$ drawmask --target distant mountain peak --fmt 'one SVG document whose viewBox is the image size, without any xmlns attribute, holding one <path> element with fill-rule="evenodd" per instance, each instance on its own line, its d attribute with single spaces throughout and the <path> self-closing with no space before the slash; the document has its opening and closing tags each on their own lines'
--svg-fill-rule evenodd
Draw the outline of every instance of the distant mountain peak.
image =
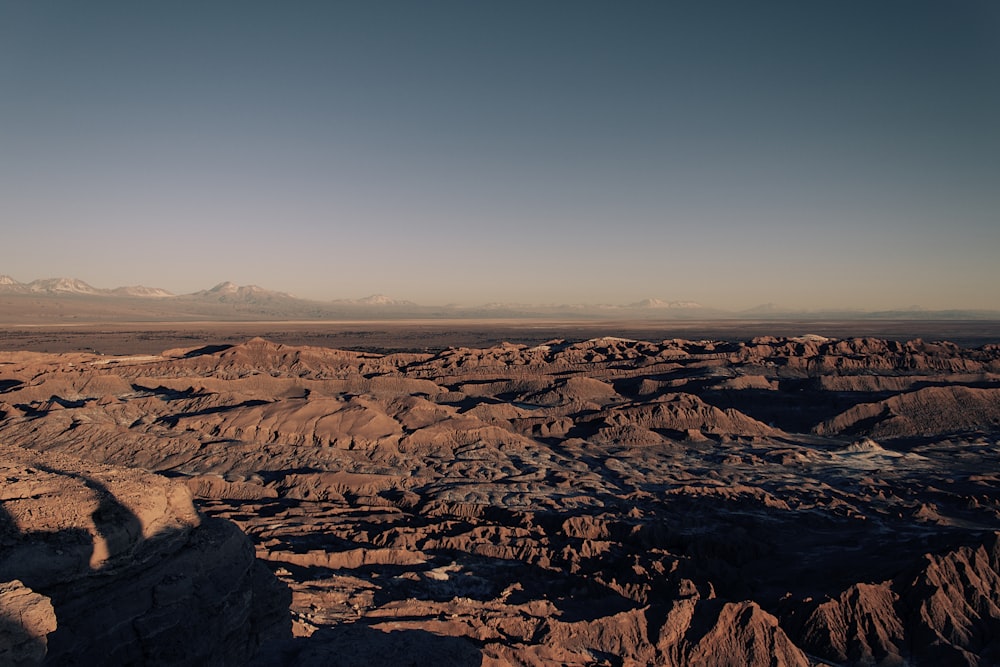
<svg viewBox="0 0 1000 667">
<path fill-rule="evenodd" d="M 28 289 L 32 292 L 54 293 L 87 294 L 95 295 L 103 292 L 95 288 L 83 281 L 75 278 L 59 277 L 60 278 L 42 279 L 33 281 L 27 285 Z"/>
<path fill-rule="evenodd" d="M 793 310 L 779 305 L 772 302 L 767 302 L 742 311 L 743 314 L 750 315 L 784 314 L 793 312 Z"/>
<path fill-rule="evenodd" d="M 401 306 L 412 307 L 417 305 L 413 302 L 393 298 L 383 294 L 374 294 L 358 299 L 339 299 L 334 301 L 335 304 L 357 306 L 368 306 L 397 307 Z"/>
<path fill-rule="evenodd" d="M 700 304 L 692 301 L 667 301 L 656 298 L 647 298 L 640 301 L 633 303 L 627 305 L 631 308 L 652 309 L 700 309 L 705 307 Z"/>
<path fill-rule="evenodd" d="M 0 275 L 0 286 L 19 286 L 22 284 L 8 275 L 4 275 Z"/>
<path fill-rule="evenodd" d="M 390 306 L 393 305 L 413 305 L 412 302 L 395 299 L 383 294 L 374 294 L 358 300 L 359 303 L 370 305 Z"/>
<path fill-rule="evenodd" d="M 128 286 L 120 287 L 110 290 L 112 294 L 120 296 L 126 296 L 150 298 L 163 298 L 175 296 L 172 292 L 159 288 L 138 285 L 134 286 Z"/>
<path fill-rule="evenodd" d="M 239 290 L 239 286 L 230 281 L 224 281 L 207 290 L 207 292 L 214 293 L 234 293 Z"/>
<path fill-rule="evenodd" d="M 285 293 L 266 289 L 257 285 L 238 285 L 230 281 L 224 281 L 207 290 L 208 293 L 219 294 L 253 293 L 258 294 L 274 294 L 276 295 L 291 296 Z"/>
<path fill-rule="evenodd" d="M 214 298 L 223 301 L 248 301 L 283 299 L 294 299 L 293 295 L 284 292 L 272 291 L 256 285 L 249 285 L 241 286 L 229 281 L 224 281 L 207 290 L 196 292 L 189 296 Z"/>
</svg>

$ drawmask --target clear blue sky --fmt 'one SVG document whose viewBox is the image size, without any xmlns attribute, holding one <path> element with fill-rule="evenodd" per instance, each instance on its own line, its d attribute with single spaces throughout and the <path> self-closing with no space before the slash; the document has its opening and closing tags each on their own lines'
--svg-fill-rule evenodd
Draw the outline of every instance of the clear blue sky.
<svg viewBox="0 0 1000 667">
<path fill-rule="evenodd" d="M 628 302 L 651 296 L 739 309 L 770 301 L 792 307 L 1000 307 L 1000 4 L 992 0 L 769 2 L 541 2 L 75 2 L 0 0 L 0 271 L 23 281 L 67 274 L 104 288 L 137 283 L 188 293 L 228 279 L 322 299 L 383 293 L 428 304 L 490 302 Z"/>
</svg>

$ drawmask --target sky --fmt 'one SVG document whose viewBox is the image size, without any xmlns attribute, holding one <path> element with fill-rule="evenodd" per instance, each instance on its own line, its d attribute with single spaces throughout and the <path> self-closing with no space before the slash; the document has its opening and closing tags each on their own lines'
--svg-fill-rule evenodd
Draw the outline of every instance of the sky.
<svg viewBox="0 0 1000 667">
<path fill-rule="evenodd" d="M 992 0 L 682 1 L 574 1 L 106 2 L 0 0 L 0 272 L 21 281 L 69 275 L 101 288 L 140 284 L 186 294 L 228 280 L 325 300 L 380 293 L 425 304 L 536 303 L 628 303 L 651 297 L 737 310 L 768 302 L 791 308 L 1000 308 L 1000 4 Z"/>
</svg>

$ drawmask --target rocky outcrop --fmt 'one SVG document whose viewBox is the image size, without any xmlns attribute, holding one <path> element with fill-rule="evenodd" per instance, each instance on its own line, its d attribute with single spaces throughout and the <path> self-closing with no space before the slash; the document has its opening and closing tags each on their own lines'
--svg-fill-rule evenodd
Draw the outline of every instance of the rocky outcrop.
<svg viewBox="0 0 1000 667">
<path fill-rule="evenodd" d="M 16 655 L 87 656 L 105 647 L 117 662 L 212 662 L 243 660 L 290 608 L 295 638 L 265 645 L 257 664 L 344 664 L 396 662 L 503 665 L 808 665 L 990 664 L 997 661 L 997 544 L 980 536 L 1000 528 L 1000 428 L 996 426 L 1000 347 L 966 350 L 950 344 L 801 336 L 730 342 L 606 338 L 387 355 L 275 344 L 264 340 L 132 357 L 0 354 L 0 438 L 8 445 L 0 575 L 18 595 L 6 605 L 31 622 L 3 629 Z M 291 590 L 291 597 L 269 605 L 268 572 L 253 564 L 254 551 Z M 99 462 L 158 470 L 171 479 L 104 467 Z M 232 520 L 252 538 L 253 549 L 231 525 Z M 46 599 L 58 626 L 46 625 Z"/>
<path fill-rule="evenodd" d="M 819 425 L 814 429 L 817 434 L 862 434 L 877 438 L 889 438 L 938 435 L 973 430 L 990 430 L 1000 428 L 1000 389 L 951 386 L 947 387 L 930 387 L 900 394 L 878 402 L 858 405 Z"/>
<path fill-rule="evenodd" d="M 898 582 L 900 596 L 911 631 L 914 652 L 940 664 L 979 665 L 985 660 L 1000 664 L 1000 534 L 995 534 L 982 545 L 962 548 L 939 556 L 927 556 L 925 566 L 913 579 L 903 578 Z"/>
<path fill-rule="evenodd" d="M 819 604 L 805 620 L 800 635 L 801 645 L 814 654 L 836 662 L 857 665 L 942 664 L 975 666 L 1000 663 L 1000 534 L 994 534 L 979 546 L 966 546 L 938 555 L 925 555 L 922 568 L 881 584 L 857 584 L 836 597 Z"/>
<path fill-rule="evenodd" d="M 813 376 L 863 374 L 908 374 L 931 375 L 968 372 L 999 372 L 1000 366 L 995 350 L 987 346 L 979 350 L 964 350 L 950 341 L 930 342 L 919 339 L 903 342 L 872 338 L 828 339 L 812 337 L 782 338 L 766 336 L 755 338 L 740 348 L 733 356 L 743 363 L 757 363 L 773 361 L 791 369 Z"/>
<path fill-rule="evenodd" d="M 109 467 L 56 454 L 42 454 L 0 444 L 0 503 L 0 583 L 0 613 L 5 620 L 0 647 L 14 661 L 32 662 L 44 655 L 51 664 L 243 664 L 265 638 L 287 632 L 287 594 L 258 560 L 247 537 L 228 521 L 204 518 L 195 509 L 185 485 L 140 471 Z"/>
<path fill-rule="evenodd" d="M 736 667 L 744 665 L 772 665 L 776 667 L 808 667 L 809 661 L 801 650 L 795 646 L 779 626 L 776 618 L 753 602 L 725 603 L 706 632 L 696 640 L 686 639 L 682 659 L 678 664 L 691 665 L 717 665 L 721 667 Z"/>
<path fill-rule="evenodd" d="M 50 600 L 26 587 L 22 582 L 15 580 L 0 583 L 0 664 L 16 666 L 38 664 L 45 658 L 47 646 L 47 636 L 56 629 L 57 623 L 54 611 Z"/>
<path fill-rule="evenodd" d="M 599 414 L 607 425 L 612 427 L 629 426 L 665 431 L 675 434 L 686 434 L 690 432 L 700 432 L 709 434 L 751 436 L 778 435 L 777 430 L 733 409 L 721 409 L 706 403 L 695 395 L 684 393 L 663 394 L 652 401 L 610 409 Z"/>
<path fill-rule="evenodd" d="M 803 646 L 812 653 L 840 663 L 863 665 L 905 665 L 902 655 L 905 651 L 905 631 L 902 620 L 897 613 L 898 596 L 889 585 L 858 583 L 835 598 L 825 601 L 816 607 L 805 622 L 800 641 Z"/>
</svg>

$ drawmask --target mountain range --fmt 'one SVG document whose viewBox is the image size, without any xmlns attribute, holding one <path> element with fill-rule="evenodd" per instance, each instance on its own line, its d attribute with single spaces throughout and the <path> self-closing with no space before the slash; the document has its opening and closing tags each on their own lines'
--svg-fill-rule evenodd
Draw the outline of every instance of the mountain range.
<svg viewBox="0 0 1000 667">
<path fill-rule="evenodd" d="M 626 304 L 558 304 L 488 303 L 477 306 L 428 306 L 379 294 L 356 299 L 311 300 L 253 285 L 239 285 L 226 281 L 204 290 L 178 295 L 164 289 L 139 285 L 105 289 L 95 287 L 77 278 L 51 278 L 22 283 L 7 275 L 0 275 L 0 324 L 31 324 L 76 322 L 217 320 L 222 321 L 260 320 L 420 319 L 529 318 L 691 320 L 741 319 L 783 320 L 803 318 L 872 319 L 949 319 L 1000 320 L 1000 310 L 927 310 L 913 307 L 889 311 L 842 310 L 836 311 L 805 311 L 786 308 L 770 303 L 741 311 L 730 311 L 709 307 L 693 301 L 649 298 Z"/>
</svg>

